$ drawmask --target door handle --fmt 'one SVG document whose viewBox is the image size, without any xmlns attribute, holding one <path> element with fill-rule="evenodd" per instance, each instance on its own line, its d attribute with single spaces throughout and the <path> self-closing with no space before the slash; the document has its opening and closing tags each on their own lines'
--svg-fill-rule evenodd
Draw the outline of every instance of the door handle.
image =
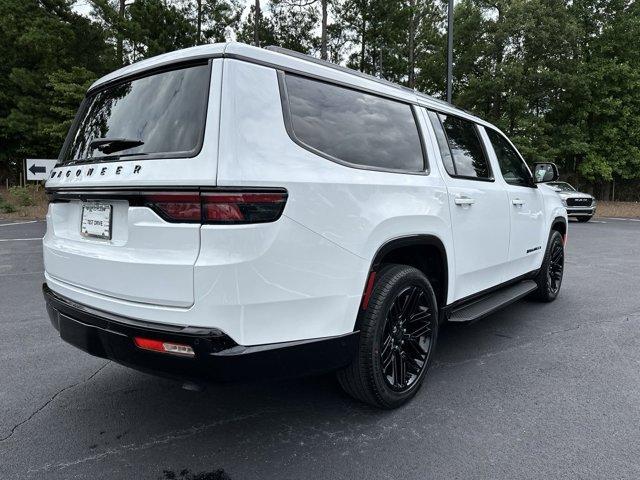
<svg viewBox="0 0 640 480">
<path fill-rule="evenodd" d="M 455 197 L 454 202 L 455 204 L 460 206 L 471 205 L 475 204 L 475 199 L 465 196 Z"/>
<path fill-rule="evenodd" d="M 522 200 L 518 198 L 514 198 L 516 199 L 512 199 L 512 204 L 515 206 L 520 206 L 524 205 L 525 202 Z"/>
</svg>

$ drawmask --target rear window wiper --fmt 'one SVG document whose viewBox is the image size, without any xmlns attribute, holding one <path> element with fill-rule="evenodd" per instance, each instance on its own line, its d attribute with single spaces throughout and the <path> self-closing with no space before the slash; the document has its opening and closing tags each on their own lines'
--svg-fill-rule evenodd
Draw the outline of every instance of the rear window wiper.
<svg viewBox="0 0 640 480">
<path fill-rule="evenodd" d="M 144 141 L 135 139 L 119 138 L 98 138 L 91 141 L 89 145 L 91 149 L 97 149 L 103 153 L 107 154 L 136 147 L 144 144 Z"/>
<path fill-rule="evenodd" d="M 118 160 L 122 158 L 132 156 L 137 157 L 141 157 L 149 154 L 145 152 L 140 152 L 138 153 L 130 153 L 111 155 L 105 155 L 94 157 L 90 157 L 75 159 L 70 160 L 62 163 L 62 165 L 72 165 L 90 163 L 94 163 L 110 161 Z"/>
</svg>

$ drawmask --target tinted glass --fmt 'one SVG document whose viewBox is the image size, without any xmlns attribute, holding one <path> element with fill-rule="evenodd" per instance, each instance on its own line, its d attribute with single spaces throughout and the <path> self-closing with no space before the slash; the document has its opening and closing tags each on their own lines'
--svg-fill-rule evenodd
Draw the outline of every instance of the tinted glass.
<svg viewBox="0 0 640 480">
<path fill-rule="evenodd" d="M 460 176 L 485 179 L 490 178 L 490 170 L 475 124 L 469 121 L 456 117 L 439 114 L 443 126 L 446 132 L 457 176 Z"/>
<path fill-rule="evenodd" d="M 289 99 L 292 128 L 297 139 L 308 146 L 336 159 L 357 165 L 409 171 L 424 171 L 424 160 L 416 122 L 410 105 L 401 103 L 353 90 L 288 74 L 285 79 Z"/>
<path fill-rule="evenodd" d="M 161 73 L 118 84 L 100 91 L 86 99 L 82 109 L 80 120 L 62 160 L 66 162 L 77 160 L 93 159 L 97 160 L 131 155 L 176 154 L 183 156 L 193 151 L 199 146 L 205 122 L 210 67 L 205 64 Z M 143 144 L 120 149 L 116 152 L 106 153 L 90 144 L 97 138 L 137 140 Z"/>
<path fill-rule="evenodd" d="M 497 131 L 487 128 L 486 131 L 495 152 L 503 177 L 507 183 L 519 185 L 530 185 L 532 181 L 531 175 L 528 169 L 519 155 L 504 137 Z"/>
<path fill-rule="evenodd" d="M 448 174 L 453 176 L 456 174 L 450 149 L 448 144 L 447 139 L 438 115 L 437 113 L 430 111 L 428 113 L 435 132 L 443 163 Z"/>
</svg>

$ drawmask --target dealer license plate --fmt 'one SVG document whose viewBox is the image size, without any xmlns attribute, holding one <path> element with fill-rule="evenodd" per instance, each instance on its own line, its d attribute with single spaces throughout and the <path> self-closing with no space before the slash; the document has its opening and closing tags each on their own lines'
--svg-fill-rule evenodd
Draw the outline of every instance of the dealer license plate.
<svg viewBox="0 0 640 480">
<path fill-rule="evenodd" d="M 108 240 L 111 239 L 111 234 L 112 206 L 108 204 L 94 203 L 85 203 L 82 208 L 81 235 L 88 237 L 95 237 Z"/>
</svg>

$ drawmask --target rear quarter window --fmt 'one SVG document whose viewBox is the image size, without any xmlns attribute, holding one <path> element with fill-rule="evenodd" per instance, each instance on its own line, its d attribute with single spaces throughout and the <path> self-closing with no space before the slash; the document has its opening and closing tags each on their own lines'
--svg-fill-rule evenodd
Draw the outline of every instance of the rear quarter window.
<svg viewBox="0 0 640 480">
<path fill-rule="evenodd" d="M 290 132 L 295 140 L 304 147 L 335 161 L 357 167 L 407 172 L 425 172 L 425 163 L 421 140 L 413 109 L 411 105 L 344 87 L 287 73 L 283 79 L 288 101 L 284 106 L 289 110 Z"/>
</svg>

